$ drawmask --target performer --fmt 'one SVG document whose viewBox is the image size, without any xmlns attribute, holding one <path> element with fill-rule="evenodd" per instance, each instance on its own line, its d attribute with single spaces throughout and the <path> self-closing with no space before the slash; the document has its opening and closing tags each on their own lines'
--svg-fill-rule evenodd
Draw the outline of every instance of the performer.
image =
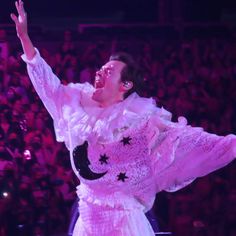
<svg viewBox="0 0 236 236">
<path fill-rule="evenodd" d="M 182 117 L 175 123 L 171 121 L 171 113 L 162 108 L 157 108 L 154 100 L 140 97 L 134 92 L 137 86 L 138 70 L 130 57 L 125 54 L 118 54 L 111 56 L 110 60 L 97 72 L 94 86 L 87 83 L 63 85 L 40 55 L 39 51 L 34 48 L 27 32 L 27 18 L 23 6 L 23 2 L 19 0 L 16 5 L 19 16 L 11 15 L 16 25 L 17 34 L 21 42 L 24 51 L 23 60 L 27 63 L 27 67 L 30 78 L 36 90 L 53 119 L 57 140 L 65 143 L 70 152 L 72 166 L 81 183 L 76 190 L 80 199 L 79 204 L 80 217 L 77 221 L 73 234 L 75 236 L 106 236 L 110 235 L 121 236 L 153 236 L 154 233 L 144 214 L 153 204 L 155 194 L 163 190 L 168 191 L 176 191 L 191 183 L 196 178 L 207 174 L 226 165 L 234 159 L 236 152 L 236 136 L 230 135 L 223 137 L 205 132 L 200 128 L 194 128 L 186 124 L 186 119 Z"/>
</svg>

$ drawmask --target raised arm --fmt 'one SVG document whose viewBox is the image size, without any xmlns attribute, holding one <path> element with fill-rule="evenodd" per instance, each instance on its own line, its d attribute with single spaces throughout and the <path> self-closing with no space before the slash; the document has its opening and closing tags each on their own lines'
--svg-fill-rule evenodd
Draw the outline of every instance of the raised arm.
<svg viewBox="0 0 236 236">
<path fill-rule="evenodd" d="M 19 0 L 15 3 L 18 14 L 18 18 L 15 14 L 11 14 L 11 19 L 15 22 L 17 34 L 21 42 L 23 48 L 24 54 L 22 58 L 27 64 L 27 70 L 31 81 L 37 93 L 48 111 L 53 119 L 56 136 L 58 141 L 64 141 L 68 143 L 68 134 L 67 130 L 70 119 L 75 111 L 80 112 L 82 117 L 83 109 L 79 107 L 81 107 L 81 98 L 83 97 L 86 101 L 91 98 L 91 94 L 94 88 L 88 84 L 70 84 L 66 86 L 62 85 L 59 79 L 53 72 L 50 66 L 46 62 L 40 55 L 39 51 L 35 49 L 28 35 L 27 22 L 27 17 L 21 0 Z"/>
<path fill-rule="evenodd" d="M 60 81 L 57 77 L 52 71 L 50 67 L 40 55 L 38 51 L 34 47 L 30 39 L 28 34 L 27 19 L 27 15 L 24 9 L 22 0 L 17 0 L 15 4 L 18 15 L 18 17 L 12 13 L 11 16 L 12 19 L 15 23 L 17 34 L 21 42 L 24 53 L 22 58 L 27 64 L 27 70 L 32 83 L 35 89 L 45 106 L 48 111 L 54 120 L 54 121 L 59 119 L 62 102 L 62 93 L 63 87 L 60 82 Z"/>
<path fill-rule="evenodd" d="M 17 35 L 19 38 L 21 42 L 22 47 L 25 55 L 26 55 L 27 59 L 30 60 L 35 56 L 36 52 L 33 45 L 31 40 L 29 37 L 28 32 L 27 19 L 27 15 L 24 8 L 23 3 L 21 0 L 19 0 L 15 2 L 16 10 L 17 8 L 18 18 L 15 14 L 11 13 L 11 17 L 14 22 L 16 27 Z"/>
<path fill-rule="evenodd" d="M 44 104 L 46 108 L 54 120 L 55 130 L 58 130 L 59 124 L 63 118 L 61 110 L 62 107 L 65 102 L 64 99 L 66 93 L 68 89 L 61 85 L 59 78 L 54 74 L 51 68 L 40 55 L 37 49 L 35 49 L 30 39 L 28 34 L 27 21 L 27 16 L 23 6 L 23 1 L 19 0 L 15 2 L 15 4 L 18 15 L 18 18 L 15 14 L 11 14 L 11 18 L 15 23 L 17 34 L 21 42 L 24 53 L 22 58 L 27 64 L 27 68 L 28 74 L 33 85 L 37 93 Z M 62 140 L 64 138 L 59 138 Z"/>
</svg>

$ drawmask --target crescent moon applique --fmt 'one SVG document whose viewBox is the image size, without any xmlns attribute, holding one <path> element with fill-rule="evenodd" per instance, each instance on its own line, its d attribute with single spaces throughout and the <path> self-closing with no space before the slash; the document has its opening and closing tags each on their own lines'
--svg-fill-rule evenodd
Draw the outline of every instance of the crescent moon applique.
<svg viewBox="0 0 236 236">
<path fill-rule="evenodd" d="M 95 180 L 100 178 L 104 176 L 107 172 L 101 173 L 94 173 L 89 167 L 90 163 L 91 164 L 88 158 L 88 153 L 87 149 L 88 147 L 88 143 L 86 140 L 83 145 L 79 145 L 73 149 L 73 159 L 76 167 L 81 177 L 88 180 Z"/>
</svg>

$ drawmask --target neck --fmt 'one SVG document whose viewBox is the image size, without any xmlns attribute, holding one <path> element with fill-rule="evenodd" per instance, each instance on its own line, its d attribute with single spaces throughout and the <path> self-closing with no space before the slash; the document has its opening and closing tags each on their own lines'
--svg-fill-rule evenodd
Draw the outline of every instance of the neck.
<svg viewBox="0 0 236 236">
<path fill-rule="evenodd" d="M 104 108 L 107 107 L 114 105 L 123 101 L 124 99 L 122 94 L 121 96 L 115 97 L 117 98 L 112 98 L 103 102 L 101 102 L 100 101 L 99 106 Z"/>
</svg>

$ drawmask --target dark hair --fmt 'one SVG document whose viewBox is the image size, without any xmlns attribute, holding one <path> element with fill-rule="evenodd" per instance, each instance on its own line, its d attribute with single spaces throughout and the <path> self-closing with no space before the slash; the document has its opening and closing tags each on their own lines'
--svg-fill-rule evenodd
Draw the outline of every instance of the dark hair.
<svg viewBox="0 0 236 236">
<path fill-rule="evenodd" d="M 133 87 L 124 94 L 124 98 L 126 98 L 131 94 L 134 92 L 135 92 L 140 95 L 141 95 L 141 93 L 144 81 L 143 73 L 141 71 L 138 65 L 130 54 L 123 52 L 119 52 L 112 54 L 109 59 L 109 61 L 113 61 L 112 60 L 116 61 L 120 61 L 126 64 L 126 65 L 121 72 L 121 82 L 130 81 L 133 83 Z"/>
</svg>

